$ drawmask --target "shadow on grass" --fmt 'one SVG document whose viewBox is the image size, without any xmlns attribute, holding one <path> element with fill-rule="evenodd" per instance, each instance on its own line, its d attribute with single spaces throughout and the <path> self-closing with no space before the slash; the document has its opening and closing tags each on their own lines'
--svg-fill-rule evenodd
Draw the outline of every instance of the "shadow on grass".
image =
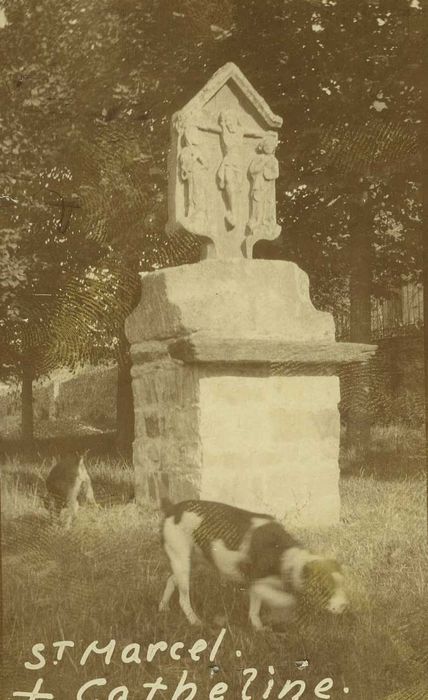
<svg viewBox="0 0 428 700">
<path fill-rule="evenodd" d="M 413 429 L 401 424 L 396 425 L 372 426 L 369 444 L 363 450 L 357 446 L 348 444 L 346 438 L 346 431 L 342 430 L 340 456 L 340 470 L 343 475 L 357 475 L 362 474 L 384 481 L 390 481 L 415 476 L 420 478 L 425 470 L 425 432 L 423 428 Z"/>
<path fill-rule="evenodd" d="M 111 479 L 94 474 L 92 482 L 95 498 L 98 504 L 104 507 L 109 507 L 120 504 L 125 504 L 133 500 L 135 495 L 133 483 L 122 481 L 112 484 Z M 91 471 L 90 465 L 88 468 Z"/>
<path fill-rule="evenodd" d="M 47 512 L 28 513 L 12 518 L 2 518 L 2 548 L 3 556 L 10 554 L 21 554 L 33 549 L 41 547 L 54 531 L 55 527 L 53 521 L 49 516 Z"/>
</svg>

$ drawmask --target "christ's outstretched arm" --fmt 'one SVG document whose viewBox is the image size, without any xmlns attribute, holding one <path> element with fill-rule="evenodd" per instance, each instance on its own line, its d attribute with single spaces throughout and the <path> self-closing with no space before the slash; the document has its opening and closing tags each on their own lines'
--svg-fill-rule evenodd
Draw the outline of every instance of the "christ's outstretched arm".
<svg viewBox="0 0 428 700">
<path fill-rule="evenodd" d="M 194 124 L 199 130 L 220 134 L 222 133 L 222 128 L 213 120 L 195 120 Z"/>
<path fill-rule="evenodd" d="M 243 132 L 243 136 L 257 138 L 264 138 L 266 134 L 264 132 L 256 130 L 246 129 L 244 126 Z"/>
</svg>

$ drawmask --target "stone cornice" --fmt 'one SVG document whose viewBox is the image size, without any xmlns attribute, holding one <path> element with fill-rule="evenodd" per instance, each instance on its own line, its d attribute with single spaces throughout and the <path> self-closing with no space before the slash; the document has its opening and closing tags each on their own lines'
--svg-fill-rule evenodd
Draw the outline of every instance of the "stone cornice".
<svg viewBox="0 0 428 700">
<path fill-rule="evenodd" d="M 365 362 L 373 356 L 378 346 L 356 343 L 350 343 L 330 342 L 326 343 L 314 342 L 290 342 L 280 337 L 268 338 L 249 337 L 245 338 L 228 338 L 216 336 L 205 333 L 195 333 L 184 338 L 177 339 L 169 343 L 168 348 L 171 357 L 186 363 L 199 363 L 204 364 L 215 363 L 241 365 L 245 364 L 270 365 L 274 363 L 288 365 L 311 366 L 315 365 L 335 367 L 355 363 Z"/>
</svg>

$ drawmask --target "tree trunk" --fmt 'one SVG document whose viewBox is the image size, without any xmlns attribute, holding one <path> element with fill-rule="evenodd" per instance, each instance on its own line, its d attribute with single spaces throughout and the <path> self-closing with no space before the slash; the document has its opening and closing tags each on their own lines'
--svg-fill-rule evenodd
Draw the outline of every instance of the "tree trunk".
<svg viewBox="0 0 428 700">
<path fill-rule="evenodd" d="M 351 210 L 350 279 L 350 342 L 371 343 L 371 300 L 372 278 L 372 255 L 371 236 L 373 224 L 368 199 L 368 192 L 362 191 L 359 197 L 354 200 Z M 364 363 L 348 369 L 346 400 L 347 408 L 347 445 L 352 451 L 358 461 L 367 454 L 370 437 L 370 374 L 368 364 Z"/>
<path fill-rule="evenodd" d="M 22 363 L 22 376 L 21 399 L 21 440 L 25 451 L 31 451 L 34 445 L 34 422 L 33 399 L 33 389 L 34 371 L 33 364 L 30 357 L 24 356 Z"/>
<path fill-rule="evenodd" d="M 134 437 L 134 411 L 131 374 L 131 361 L 129 351 L 129 345 L 123 332 L 119 340 L 119 353 L 117 383 L 117 397 L 116 404 L 117 412 L 116 425 L 117 427 L 116 440 L 117 449 L 120 455 L 127 460 L 131 459 L 132 455 L 132 445 Z"/>
</svg>

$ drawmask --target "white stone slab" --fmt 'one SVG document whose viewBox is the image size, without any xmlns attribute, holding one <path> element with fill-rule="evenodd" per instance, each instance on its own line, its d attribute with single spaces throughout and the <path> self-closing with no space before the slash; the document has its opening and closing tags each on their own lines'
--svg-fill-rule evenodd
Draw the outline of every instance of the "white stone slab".
<svg viewBox="0 0 428 700">
<path fill-rule="evenodd" d="M 200 434 L 202 451 L 201 498 L 221 501 L 251 510 L 267 512 L 291 524 L 308 525 L 328 525 L 338 521 L 340 513 L 338 453 L 339 449 L 340 423 L 337 405 L 340 400 L 338 377 L 279 377 L 221 376 L 209 375 L 200 379 Z"/>
</svg>

